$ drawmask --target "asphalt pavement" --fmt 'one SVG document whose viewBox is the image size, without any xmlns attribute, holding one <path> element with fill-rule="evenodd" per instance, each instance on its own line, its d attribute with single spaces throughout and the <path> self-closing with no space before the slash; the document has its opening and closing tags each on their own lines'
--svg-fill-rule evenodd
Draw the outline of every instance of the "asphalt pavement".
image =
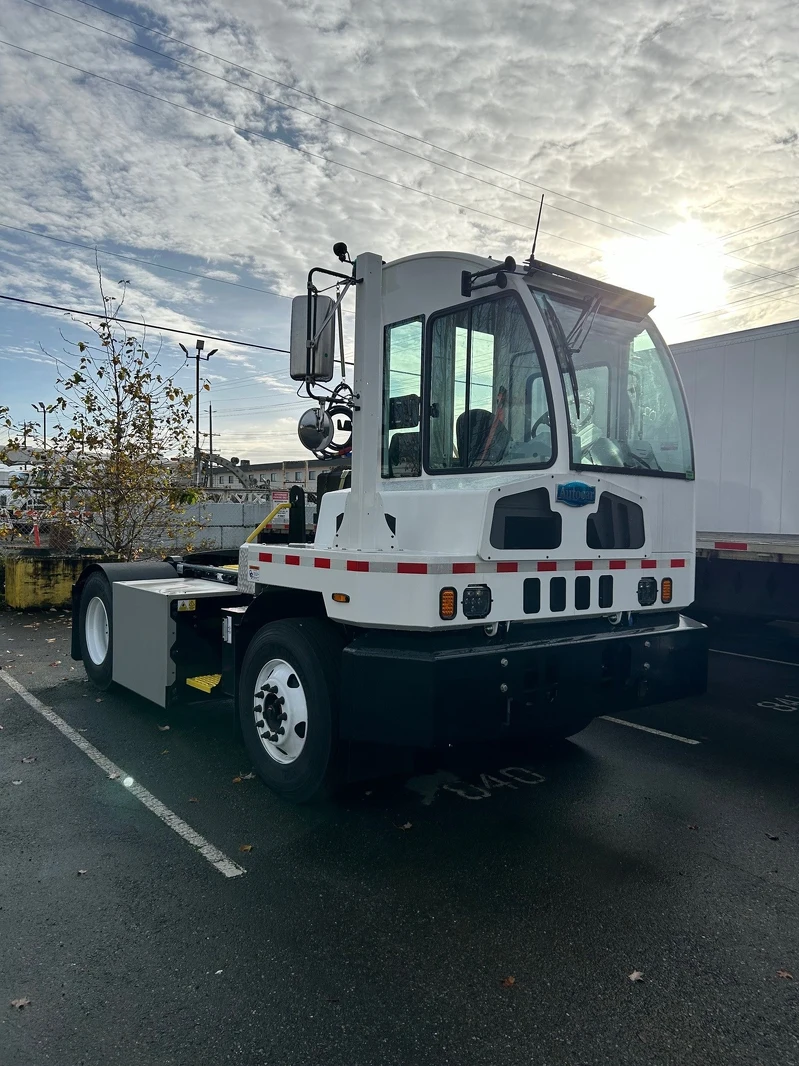
<svg viewBox="0 0 799 1066">
<path fill-rule="evenodd" d="M 599 719 L 572 741 L 545 750 L 465 752 L 431 764 L 413 778 L 358 785 L 333 804 L 288 807 L 253 778 L 226 704 L 168 713 L 123 692 L 96 693 L 70 658 L 67 614 L 4 612 L 0 620 L 0 1066 L 188 1066 L 235 1063 L 257 1066 L 593 1066 L 608 1064 L 799 1065 L 799 784 L 799 637 L 789 626 L 741 627 L 713 632 L 710 686 L 706 697 L 619 716 L 639 727 Z"/>
</svg>

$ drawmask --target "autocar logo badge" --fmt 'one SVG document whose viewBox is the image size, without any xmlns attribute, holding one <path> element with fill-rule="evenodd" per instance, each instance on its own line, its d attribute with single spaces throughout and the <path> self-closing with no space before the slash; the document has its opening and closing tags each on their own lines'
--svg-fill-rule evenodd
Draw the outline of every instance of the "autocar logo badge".
<svg viewBox="0 0 799 1066">
<path fill-rule="evenodd" d="M 595 503 L 596 497 L 596 490 L 594 486 L 590 486 L 581 482 L 574 481 L 564 484 L 557 485 L 557 501 L 573 507 L 578 507 Z"/>
</svg>

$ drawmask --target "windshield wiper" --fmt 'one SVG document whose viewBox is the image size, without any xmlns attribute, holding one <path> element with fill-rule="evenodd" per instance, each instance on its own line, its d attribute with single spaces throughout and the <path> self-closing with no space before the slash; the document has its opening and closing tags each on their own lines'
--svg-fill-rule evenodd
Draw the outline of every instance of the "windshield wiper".
<svg viewBox="0 0 799 1066">
<path fill-rule="evenodd" d="M 601 297 L 595 296 L 584 308 L 575 324 L 565 339 L 566 344 L 572 356 L 579 354 L 591 328 L 601 305 Z"/>
<path fill-rule="evenodd" d="M 575 409 L 576 417 L 580 419 L 580 405 L 577 378 L 573 360 L 573 353 L 558 317 L 551 305 L 547 297 L 543 295 L 544 312 L 547 325 L 550 331 L 561 368 L 561 373 L 567 373 L 571 384 Z M 581 324 L 584 314 L 578 321 L 577 325 Z"/>
</svg>

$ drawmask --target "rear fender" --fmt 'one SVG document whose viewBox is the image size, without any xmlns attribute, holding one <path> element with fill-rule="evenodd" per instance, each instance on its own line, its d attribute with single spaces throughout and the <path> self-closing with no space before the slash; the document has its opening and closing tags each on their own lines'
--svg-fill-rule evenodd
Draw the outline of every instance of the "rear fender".
<svg viewBox="0 0 799 1066">
<path fill-rule="evenodd" d="M 77 661 L 81 661 L 79 625 L 80 602 L 83 588 L 87 580 L 93 573 L 100 572 L 104 574 L 110 586 L 115 582 L 155 579 L 167 579 L 176 577 L 175 566 L 170 563 L 154 560 L 149 561 L 121 563 L 117 562 L 94 562 L 86 566 L 73 586 L 71 603 L 72 613 L 71 658 Z"/>
</svg>

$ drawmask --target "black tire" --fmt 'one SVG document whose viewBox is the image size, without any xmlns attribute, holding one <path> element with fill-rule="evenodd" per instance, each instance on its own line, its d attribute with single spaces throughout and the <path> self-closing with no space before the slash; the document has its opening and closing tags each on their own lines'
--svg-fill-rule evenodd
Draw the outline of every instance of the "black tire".
<svg viewBox="0 0 799 1066">
<path fill-rule="evenodd" d="M 539 739 L 546 742 L 555 742 L 568 739 L 588 727 L 597 715 L 591 712 L 581 712 L 573 711 L 554 715 L 552 719 L 535 728 L 534 735 L 535 739 Z"/>
<path fill-rule="evenodd" d="M 88 579 L 82 590 L 78 620 L 80 653 L 87 675 L 96 687 L 106 691 L 112 683 L 113 624 L 111 587 L 105 575 L 96 571 Z M 86 632 L 86 618 L 89 605 L 94 598 L 100 598 L 105 608 L 108 621 L 108 646 L 104 659 L 99 664 L 94 661 L 88 650 Z"/>
<path fill-rule="evenodd" d="M 238 712 L 243 740 L 256 771 L 269 788 L 291 802 L 302 803 L 330 796 L 341 783 L 340 767 L 341 759 L 338 737 L 338 709 L 341 655 L 343 644 L 341 633 L 333 623 L 317 618 L 304 618 L 273 622 L 260 629 L 253 638 L 244 657 L 239 687 Z M 271 659 L 280 659 L 290 665 L 302 685 L 307 706 L 307 734 L 302 750 L 293 763 L 281 764 L 270 755 L 261 740 L 254 713 L 256 681 L 261 670 Z"/>
</svg>

